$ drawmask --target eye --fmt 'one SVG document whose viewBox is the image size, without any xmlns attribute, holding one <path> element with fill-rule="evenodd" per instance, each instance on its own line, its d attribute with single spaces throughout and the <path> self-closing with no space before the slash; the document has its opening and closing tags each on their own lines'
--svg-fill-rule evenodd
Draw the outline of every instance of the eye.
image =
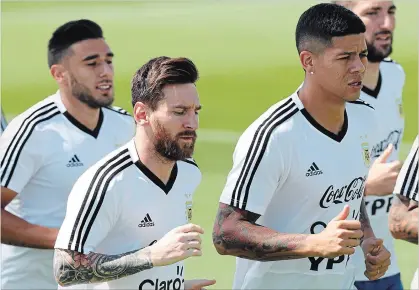
<svg viewBox="0 0 419 290">
<path fill-rule="evenodd" d="M 370 11 L 372 12 L 368 12 L 365 14 L 370 16 L 373 15 L 377 15 L 377 12 L 375 11 Z"/>
<path fill-rule="evenodd" d="M 368 54 L 366 53 L 362 53 L 361 52 L 360 57 L 363 58 L 367 57 Z"/>
<path fill-rule="evenodd" d="M 174 114 L 180 116 L 185 114 L 185 111 L 174 111 Z"/>
<path fill-rule="evenodd" d="M 94 63 L 89 63 L 86 65 L 91 66 L 96 66 L 96 62 L 92 62 Z"/>
<path fill-rule="evenodd" d="M 391 15 L 395 15 L 396 13 L 396 11 L 394 10 L 387 12 Z"/>
<path fill-rule="evenodd" d="M 108 64 L 112 64 L 112 60 L 108 60 L 106 61 Z"/>
</svg>

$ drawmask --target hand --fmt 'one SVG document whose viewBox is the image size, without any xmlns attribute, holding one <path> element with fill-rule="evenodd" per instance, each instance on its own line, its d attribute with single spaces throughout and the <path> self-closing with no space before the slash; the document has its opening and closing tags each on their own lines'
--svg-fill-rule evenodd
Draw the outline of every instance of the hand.
<svg viewBox="0 0 419 290">
<path fill-rule="evenodd" d="M 397 177 L 402 167 L 402 163 L 398 160 L 388 163 L 387 162 L 388 157 L 390 156 L 393 150 L 393 146 L 391 142 L 384 152 L 375 160 L 370 169 L 368 175 L 366 182 L 365 189 L 365 195 L 377 195 L 381 196 L 388 195 L 392 193 L 396 183 Z"/>
<path fill-rule="evenodd" d="M 192 256 L 202 256 L 201 247 L 201 239 L 200 234 L 204 233 L 203 229 L 199 226 L 194 224 L 188 224 L 176 228 L 167 233 L 164 237 L 151 246 L 149 247 L 150 253 L 151 261 L 154 266 L 164 266 L 172 264 Z"/>
<path fill-rule="evenodd" d="M 360 244 L 360 240 L 363 235 L 360 222 L 356 220 L 346 220 L 349 214 L 349 206 L 345 205 L 344 209 L 333 219 L 329 223 L 325 229 L 320 234 L 309 235 L 310 240 L 309 242 L 312 246 L 316 254 L 314 256 L 329 258 L 334 258 L 338 256 L 354 254 L 355 248 Z"/>
<path fill-rule="evenodd" d="M 185 290 L 206 290 L 203 287 L 212 285 L 216 283 L 216 280 L 198 279 L 195 279 L 191 280 L 185 280 L 184 287 Z"/>
<path fill-rule="evenodd" d="M 365 239 L 362 243 L 362 247 L 364 254 L 365 258 L 366 270 L 364 273 L 366 277 L 370 280 L 376 280 L 383 276 L 386 272 L 390 264 L 391 264 L 390 259 L 391 254 L 389 252 L 383 245 L 383 240 L 372 237 L 371 238 Z"/>
</svg>

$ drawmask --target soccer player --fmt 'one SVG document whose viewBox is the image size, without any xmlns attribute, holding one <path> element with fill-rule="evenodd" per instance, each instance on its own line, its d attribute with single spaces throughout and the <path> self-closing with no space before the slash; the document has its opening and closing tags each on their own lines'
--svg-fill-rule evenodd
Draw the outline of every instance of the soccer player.
<svg viewBox="0 0 419 290">
<path fill-rule="evenodd" d="M 396 7 L 392 1 L 363 0 L 365 1 L 346 1 L 338 3 L 350 9 L 361 18 L 366 27 L 365 37 L 368 49 L 368 68 L 365 74 L 360 98 L 373 106 L 377 114 L 379 128 L 376 142 L 372 144 L 371 155 L 371 160 L 374 164 L 369 173 L 370 184 L 365 188 L 365 203 L 372 227 L 376 235 L 384 240 L 384 244 L 391 254 L 391 264 L 385 275 L 378 280 L 368 281 L 364 274 L 365 269 L 364 256 L 359 247 L 354 255 L 354 263 L 358 265 L 355 285 L 359 290 L 380 289 L 398 290 L 403 288 L 395 251 L 394 240 L 389 230 L 388 223 L 388 215 L 391 204 L 394 199 L 392 192 L 402 164 L 399 160 L 399 152 L 404 130 L 404 119 L 402 113 L 402 96 L 405 79 L 405 73 L 399 64 L 388 58 L 392 51 L 393 34 L 395 27 Z"/>
<path fill-rule="evenodd" d="M 58 84 L 59 90 L 33 106 L 12 120 L 0 138 L 1 174 L 1 218 L 2 266 L 1 289 L 58 289 L 53 273 L 53 249 L 59 228 L 64 220 L 68 195 L 73 185 L 78 178 L 88 167 L 132 138 L 135 128 L 134 119 L 123 110 L 110 106 L 114 100 L 112 52 L 105 40 L 100 25 L 88 20 L 79 20 L 65 23 L 54 31 L 48 45 L 48 63 L 51 75 Z"/>
<path fill-rule="evenodd" d="M 371 229 L 363 200 L 363 193 L 370 164 L 369 153 L 376 129 L 373 108 L 358 100 L 367 63 L 367 48 L 365 40 L 365 25 L 354 13 L 340 5 L 323 3 L 311 7 L 301 15 L 296 28 L 296 44 L 301 64 L 305 72 L 304 83 L 291 95 L 271 107 L 246 129 L 240 138 L 233 154 L 233 164 L 220 199 L 220 204 L 213 231 L 213 241 L 218 253 L 237 257 L 233 289 L 350 289 L 354 280 L 354 266 L 350 257 L 360 244 L 364 252 L 368 279 L 376 279 L 385 273 L 390 261 L 388 252 Z"/>
<path fill-rule="evenodd" d="M 419 179 L 418 174 L 419 161 L 418 150 L 419 141 L 417 135 L 416 138 L 399 174 L 394 191 L 395 197 L 392 205 L 390 209 L 389 220 L 389 227 L 392 234 L 396 239 L 401 239 L 414 244 L 418 245 L 418 226 L 419 216 L 418 204 L 419 200 L 418 193 L 418 183 Z M 411 289 L 418 289 L 418 270 L 416 270 L 414 277 L 411 283 Z"/>
<path fill-rule="evenodd" d="M 192 158 L 198 125 L 198 112 L 201 108 L 195 83 L 198 78 L 198 72 L 193 62 L 185 58 L 158 57 L 150 60 L 135 73 L 132 82 L 132 101 L 135 120 L 137 124 L 135 138 L 107 156 L 85 172 L 75 185 L 69 196 L 66 216 L 59 233 L 55 247 L 54 270 L 56 279 L 61 286 L 72 286 L 77 288 L 82 284 L 88 288 L 127 289 L 200 289 L 205 286 L 215 284 L 214 280 L 184 281 L 184 267 L 183 260 L 189 257 L 201 255 L 201 236 L 203 230 L 199 225 L 190 224 L 193 194 L 201 180 L 201 172 Z"/>
<path fill-rule="evenodd" d="M 1 109 L 1 121 L 0 132 L 0 136 L 3 133 L 7 126 L 7 121 L 4 114 L 3 109 Z"/>
</svg>

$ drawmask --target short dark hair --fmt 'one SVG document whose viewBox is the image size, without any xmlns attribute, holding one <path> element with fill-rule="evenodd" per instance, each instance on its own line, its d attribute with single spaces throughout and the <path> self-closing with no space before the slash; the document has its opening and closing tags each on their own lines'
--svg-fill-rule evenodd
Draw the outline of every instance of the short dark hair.
<svg viewBox="0 0 419 290">
<path fill-rule="evenodd" d="M 60 62 L 63 58 L 69 51 L 70 46 L 76 43 L 84 40 L 91 39 L 103 38 L 103 32 L 100 26 L 96 23 L 90 20 L 84 19 L 79 20 L 71 21 L 64 24 L 59 27 L 53 32 L 52 36 L 49 41 L 48 46 L 48 63 L 49 67 Z"/>
<path fill-rule="evenodd" d="M 178 84 L 195 83 L 199 77 L 198 71 L 194 63 L 190 59 L 182 57 L 176 58 L 172 58 L 165 56 L 161 56 L 150 60 L 139 69 L 134 75 L 131 84 L 132 104 L 134 107 L 136 102 L 142 102 L 147 105 L 153 110 L 157 109 L 158 104 L 164 97 L 162 90 L 166 84 Z"/>
<path fill-rule="evenodd" d="M 324 47 L 330 46 L 333 37 L 339 37 L 354 34 L 364 33 L 366 28 L 363 22 L 355 13 L 341 5 L 330 3 L 321 3 L 311 7 L 300 16 L 296 29 L 296 44 L 298 52 L 299 53 L 304 50 L 308 50 L 317 53 L 321 43 Z"/>
</svg>

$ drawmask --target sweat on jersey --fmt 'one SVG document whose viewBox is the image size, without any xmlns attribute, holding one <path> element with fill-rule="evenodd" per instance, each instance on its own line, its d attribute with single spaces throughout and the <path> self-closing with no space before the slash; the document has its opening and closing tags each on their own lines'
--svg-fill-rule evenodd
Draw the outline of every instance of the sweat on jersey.
<svg viewBox="0 0 419 290">
<path fill-rule="evenodd" d="M 321 232 L 331 220 L 341 212 L 345 205 L 350 205 L 349 221 L 359 219 L 360 206 L 363 196 L 365 181 L 370 165 L 369 153 L 377 126 L 375 122 L 374 109 L 364 102 L 357 101 L 346 104 L 344 123 L 340 134 L 333 134 L 324 128 L 307 112 L 297 94 L 295 93 L 271 107 L 247 128 L 238 141 L 233 156 L 233 166 L 228 176 L 225 187 L 220 198 L 220 202 L 262 215 L 256 223 L 282 233 L 313 234 Z M 269 262 L 261 262 L 236 257 L 236 270 L 232 289 L 350 289 L 354 279 L 354 266 L 350 257 L 345 254 L 334 259 L 315 257 Z"/>
<path fill-rule="evenodd" d="M 201 172 L 192 158 L 176 162 L 173 168 L 168 182 L 165 184 L 141 162 L 137 153 L 134 139 L 126 145 L 108 155 L 85 172 L 74 186 L 69 196 L 66 216 L 56 242 L 55 248 L 71 250 L 86 254 L 93 252 L 110 255 L 116 255 L 129 252 L 152 245 L 173 229 L 189 222 L 191 217 L 193 195 L 202 178 Z M 69 286 L 62 289 L 150 289 L 175 290 L 184 289 L 184 262 L 180 261 L 174 264 L 162 267 L 157 267 L 126 277 L 104 283 L 99 283 Z"/>
<path fill-rule="evenodd" d="M 388 157 L 388 162 L 400 159 L 400 149 L 404 131 L 404 119 L 402 111 L 402 97 L 405 80 L 405 74 L 402 67 L 397 63 L 389 59 L 380 62 L 379 71 L 379 78 L 375 90 L 371 90 L 365 87 L 362 90 L 360 99 L 372 105 L 376 112 L 377 122 L 379 127 L 376 135 L 378 139 L 372 146 L 371 157 L 372 162 L 383 153 L 390 143 L 393 144 L 393 153 Z M 388 214 L 394 197 L 391 193 L 386 196 L 375 196 L 371 195 L 365 197 L 365 202 L 371 225 L 376 237 L 383 239 L 383 243 L 386 248 L 391 254 L 391 264 L 384 276 L 380 279 L 400 273 L 395 249 L 394 240 L 389 229 L 388 220 Z M 370 281 L 364 274 L 365 270 L 365 262 L 364 254 L 361 248 L 357 248 L 354 258 L 354 262 L 358 265 L 356 277 L 356 281 Z"/>
<path fill-rule="evenodd" d="M 61 100 L 60 92 L 58 92 L 36 104 L 12 120 L 0 138 L 1 170 L 0 168 L 1 185 L 18 193 L 5 209 L 14 215 L 30 223 L 51 228 L 59 228 L 64 220 L 68 196 L 74 183 L 87 168 L 115 149 L 126 143 L 133 137 L 135 130 L 134 120 L 128 113 L 117 107 L 102 108 L 97 126 L 93 131 L 88 129 L 69 114 Z M 2 289 L 27 289 L 35 287 L 39 289 L 57 289 L 57 284 L 53 276 L 53 249 L 48 250 L 19 247 L 2 244 L 2 266 L 1 281 Z"/>
</svg>

